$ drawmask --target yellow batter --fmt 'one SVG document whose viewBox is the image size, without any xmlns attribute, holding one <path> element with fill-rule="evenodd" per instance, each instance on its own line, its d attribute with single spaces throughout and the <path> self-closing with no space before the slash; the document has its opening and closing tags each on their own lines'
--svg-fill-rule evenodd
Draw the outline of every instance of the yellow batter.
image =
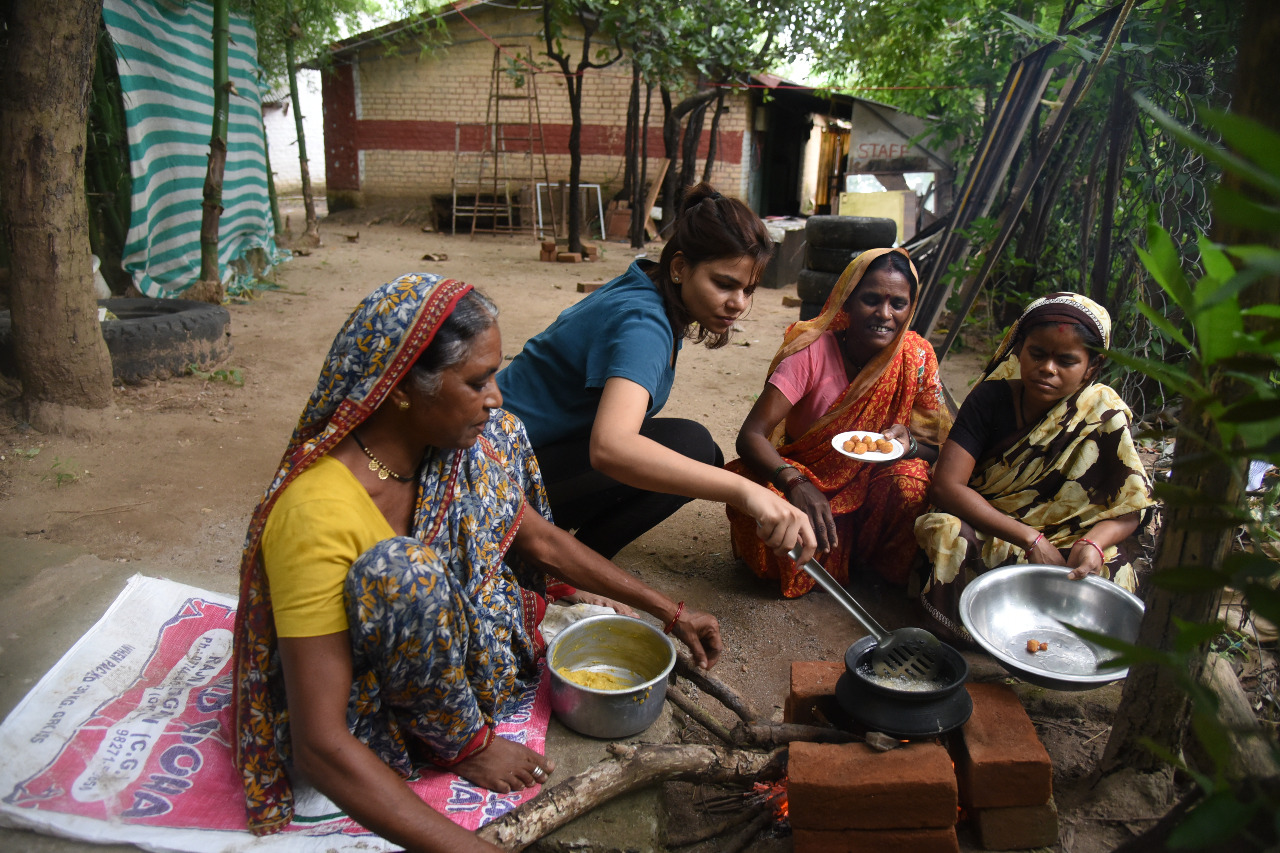
<svg viewBox="0 0 1280 853">
<path fill-rule="evenodd" d="M 613 673 L 596 671 L 557 669 L 558 673 L 564 678 L 569 681 L 589 688 L 610 691 L 617 691 L 629 689 L 632 685 L 631 681 Z"/>
</svg>

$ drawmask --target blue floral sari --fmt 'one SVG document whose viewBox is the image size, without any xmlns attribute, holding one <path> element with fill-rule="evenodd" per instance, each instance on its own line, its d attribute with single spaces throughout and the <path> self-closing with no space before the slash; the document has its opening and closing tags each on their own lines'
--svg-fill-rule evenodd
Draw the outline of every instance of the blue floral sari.
<svg viewBox="0 0 1280 853">
<path fill-rule="evenodd" d="M 429 451 L 418 473 L 418 499 L 412 535 L 384 541 L 356 559 L 344 587 L 353 654 L 353 681 L 347 709 L 351 731 L 392 767 L 406 776 L 420 758 L 448 767 L 488 744 L 494 719 L 503 716 L 537 678 L 537 659 L 545 652 L 537 629 L 544 607 L 545 577 L 509 558 L 508 550 L 527 508 L 550 517 L 541 478 L 522 424 L 508 413 L 496 409 L 481 439 L 468 450 Z M 241 566 L 241 586 L 236 628 L 236 762 L 245 787 L 249 828 L 257 835 L 284 829 L 293 816 L 288 720 L 269 590 L 260 547 L 264 525 L 277 498 L 299 473 L 327 453 L 378 408 L 417 359 L 469 286 L 428 274 L 410 274 L 382 286 L 359 304 L 336 337 L 275 477 L 251 519 Z"/>
</svg>

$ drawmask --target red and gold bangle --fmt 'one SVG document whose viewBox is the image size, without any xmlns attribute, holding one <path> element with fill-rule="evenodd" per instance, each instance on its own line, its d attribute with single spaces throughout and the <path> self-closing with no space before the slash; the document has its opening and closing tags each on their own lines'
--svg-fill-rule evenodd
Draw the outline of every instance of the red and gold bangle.
<svg viewBox="0 0 1280 853">
<path fill-rule="evenodd" d="M 677 605 L 676 612 L 670 621 L 664 626 L 663 631 L 666 634 L 670 634 L 675 626 L 684 609 L 684 602 L 680 601 Z"/>
<path fill-rule="evenodd" d="M 1098 544 L 1087 538 L 1081 537 L 1078 541 L 1083 542 L 1093 547 L 1097 552 L 1100 558 L 1102 565 L 1106 566 L 1107 560 L 1104 551 Z"/>
<path fill-rule="evenodd" d="M 1044 537 L 1043 532 L 1039 532 L 1037 536 L 1026 550 L 1026 553 L 1029 554 L 1033 551 L 1036 546 Z"/>
</svg>

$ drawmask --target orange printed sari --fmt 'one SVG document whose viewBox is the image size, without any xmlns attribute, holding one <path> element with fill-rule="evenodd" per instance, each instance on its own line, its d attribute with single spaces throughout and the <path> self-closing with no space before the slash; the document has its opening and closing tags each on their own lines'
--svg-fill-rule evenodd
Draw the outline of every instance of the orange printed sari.
<svg viewBox="0 0 1280 853">
<path fill-rule="evenodd" d="M 892 424 L 906 424 L 918 442 L 938 446 L 945 440 L 951 421 L 932 345 L 904 325 L 891 343 L 856 375 L 834 405 L 800 437 L 785 436 L 785 418 L 773 437 L 781 457 L 810 479 L 828 499 L 837 525 L 838 546 L 818 559 L 838 582 L 847 583 L 851 567 L 872 569 L 891 582 L 904 584 L 918 549 L 913 532 L 914 521 L 926 508 L 931 465 L 919 457 L 884 463 L 868 463 L 849 458 L 832 447 L 831 439 L 843 431 L 857 430 L 881 432 Z M 729 506 L 733 551 L 759 576 L 778 580 L 784 597 L 799 597 L 813 588 L 815 582 L 788 558 L 775 556 L 757 536 L 754 519 Z M 811 345 L 826 331 L 844 327 L 848 321 L 843 308 L 871 261 L 892 249 L 865 251 L 840 277 L 819 317 L 791 325 L 769 370 L 771 376 L 783 359 Z M 779 492 L 736 459 L 725 467 Z"/>
</svg>

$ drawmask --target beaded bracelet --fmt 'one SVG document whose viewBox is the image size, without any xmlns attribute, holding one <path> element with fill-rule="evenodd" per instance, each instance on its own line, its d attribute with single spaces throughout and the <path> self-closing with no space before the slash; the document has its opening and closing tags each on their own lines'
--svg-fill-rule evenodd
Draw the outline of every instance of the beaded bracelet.
<svg viewBox="0 0 1280 853">
<path fill-rule="evenodd" d="M 784 464 L 777 466 L 770 475 L 770 482 L 774 484 L 779 473 L 788 468 L 795 468 L 795 466 L 789 463 L 784 463 Z"/>
<path fill-rule="evenodd" d="M 1081 537 L 1078 541 L 1083 542 L 1093 547 L 1097 551 L 1101 561 L 1101 564 L 1105 566 L 1107 562 L 1104 551 L 1098 544 L 1087 538 Z"/>
<path fill-rule="evenodd" d="M 797 477 L 790 480 L 783 485 L 783 492 L 789 497 L 795 486 L 802 482 L 809 483 L 812 481 L 806 476 L 802 474 Z"/>
<path fill-rule="evenodd" d="M 664 634 L 670 634 L 674 628 L 684 608 L 684 601 L 679 601 L 675 613 L 670 622 L 665 625 L 663 629 Z"/>
</svg>

